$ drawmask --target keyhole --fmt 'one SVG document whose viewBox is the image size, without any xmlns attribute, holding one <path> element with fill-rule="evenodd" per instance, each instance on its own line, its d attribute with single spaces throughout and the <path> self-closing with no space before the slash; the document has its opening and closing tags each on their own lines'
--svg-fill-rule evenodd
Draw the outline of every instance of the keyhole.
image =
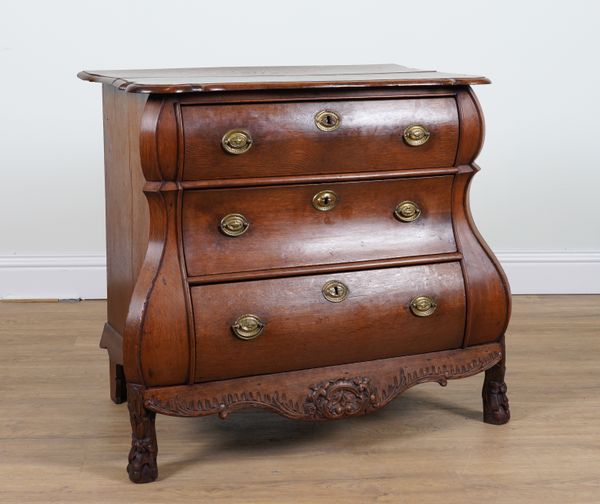
<svg viewBox="0 0 600 504">
<path fill-rule="evenodd" d="M 322 110 L 316 114 L 315 119 L 315 123 L 317 127 L 323 131 L 333 131 L 337 129 L 340 125 L 341 120 L 337 113 L 332 111 Z"/>
<path fill-rule="evenodd" d="M 348 288 L 342 283 L 338 281 L 333 280 L 326 283 L 322 289 L 322 293 L 325 299 L 333 303 L 337 303 L 342 301 L 347 298 L 348 292 Z"/>
<path fill-rule="evenodd" d="M 328 211 L 334 208 L 338 199 L 336 193 L 330 190 L 324 190 L 314 195 L 312 201 L 314 208 L 320 211 Z"/>
</svg>

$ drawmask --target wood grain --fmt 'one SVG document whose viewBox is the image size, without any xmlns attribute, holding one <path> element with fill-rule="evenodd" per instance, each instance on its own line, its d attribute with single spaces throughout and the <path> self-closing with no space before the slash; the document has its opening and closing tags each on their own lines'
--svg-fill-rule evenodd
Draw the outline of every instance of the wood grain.
<svg viewBox="0 0 600 504">
<path fill-rule="evenodd" d="M 498 341 L 503 335 L 510 318 L 510 288 L 506 277 L 499 263 L 477 230 L 470 211 L 469 194 L 470 181 L 479 168 L 475 166 L 463 166 L 455 179 L 453 212 L 454 222 L 454 230 L 458 247 L 463 256 L 462 264 L 467 296 L 467 323 L 465 333 L 464 346 Z"/>
<path fill-rule="evenodd" d="M 124 332 L 128 304 L 146 251 L 149 223 L 148 209 L 142 190 L 145 181 L 142 172 L 139 151 L 139 123 L 147 98 L 143 96 L 134 98 L 109 86 L 103 86 L 103 104 L 106 208 L 107 282 L 108 309 L 107 320 L 117 332 Z"/>
<path fill-rule="evenodd" d="M 453 176 L 436 177 L 335 184 L 318 184 L 261 188 L 188 191 L 183 195 L 182 229 L 188 276 L 195 276 L 302 266 L 329 264 L 455 252 L 456 248 L 451 221 L 452 189 Z M 225 236 L 220 230 L 219 223 L 224 216 L 231 213 L 243 214 L 249 222 L 249 228 L 243 235 L 236 237 Z M 399 203 L 406 200 L 412 200 L 421 210 L 420 218 L 412 222 L 401 222 L 394 215 L 394 210 Z M 335 207 L 327 212 L 317 211 L 311 203 L 314 195 L 323 190 L 334 191 L 338 199 Z"/>
<path fill-rule="evenodd" d="M 465 294 L 458 263 L 439 264 L 269 280 L 199 286 L 191 288 L 196 328 L 196 381 L 203 381 L 286 371 L 460 348 L 464 332 Z M 242 314 L 256 314 L 266 324 L 263 332 L 256 340 L 244 341 L 232 335 L 231 326 Z M 409 308 L 412 297 L 425 294 L 434 298 L 439 307 L 428 317 L 416 317 Z M 322 286 L 331 279 L 343 282 L 349 290 L 348 297 L 340 303 L 330 303 L 322 294 Z"/>
<path fill-rule="evenodd" d="M 329 101 L 253 104 L 181 106 L 184 142 L 184 180 L 339 173 L 408 168 L 428 168 L 453 166 L 458 144 L 458 114 L 454 98 L 438 98 L 422 99 L 402 98 L 393 100 Z M 224 151 L 220 142 L 225 133 L 235 129 L 247 130 L 253 140 L 253 146 L 245 154 L 233 155 Z M 422 125 L 430 131 L 431 137 L 423 146 L 408 146 L 403 139 L 404 129 L 413 124 Z M 322 132 L 315 124 L 315 115 L 322 110 L 336 111 L 342 120 L 336 131 Z"/>
<path fill-rule="evenodd" d="M 114 334 L 120 335 L 124 332 L 129 302 L 147 249 L 149 226 L 149 217 L 148 208 L 142 190 L 145 180 L 142 173 L 139 149 L 139 123 L 148 96 L 143 95 L 131 96 L 110 86 L 103 86 L 103 112 L 106 209 L 107 289 L 107 321 L 100 344 L 108 350 L 110 362 L 109 369 L 110 392 L 113 402 L 120 403 L 126 400 L 122 346 L 114 345 Z"/>
<path fill-rule="evenodd" d="M 600 391 L 600 296 L 515 296 L 507 338 L 509 365 L 507 369 L 512 413 L 511 423 L 501 428 L 481 423 L 481 376 L 451 382 L 445 390 L 435 384 L 416 386 L 379 413 L 341 422 L 309 423 L 293 421 L 260 410 L 235 413 L 224 422 L 215 416 L 190 420 L 160 416 L 155 423 L 160 437 L 160 477 L 155 485 L 130 485 L 122 461 L 129 448 L 131 431 L 125 405 L 116 406 L 107 398 L 105 360 L 96 343 L 105 319 L 106 302 L 60 303 L 0 303 L 0 385 L 5 405 L 0 416 L 0 503 L 163 504 L 166 496 L 171 504 L 205 501 L 213 503 L 312 504 L 339 502 L 362 504 L 369 502 L 396 504 L 400 502 L 463 504 L 468 501 L 501 504 L 597 504 L 600 491 L 599 429 Z"/>
<path fill-rule="evenodd" d="M 399 258 L 331 264 L 283 268 L 276 268 L 267 270 L 230 273 L 187 277 L 190 285 L 233 282 L 238 281 L 313 275 L 324 273 L 332 274 L 340 272 L 367 270 L 424 264 L 435 264 L 443 262 L 459 261 L 463 256 L 459 253 L 434 254 L 423 256 L 411 256 Z"/>
</svg>

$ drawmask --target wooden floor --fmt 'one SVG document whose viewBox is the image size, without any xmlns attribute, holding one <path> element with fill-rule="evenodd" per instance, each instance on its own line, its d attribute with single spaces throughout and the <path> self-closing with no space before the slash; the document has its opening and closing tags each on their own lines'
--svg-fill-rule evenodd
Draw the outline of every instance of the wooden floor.
<svg viewBox="0 0 600 504">
<path fill-rule="evenodd" d="M 157 417 L 159 481 L 144 486 L 129 483 L 125 470 L 131 432 L 126 405 L 114 405 L 108 397 L 107 356 L 97 347 L 105 313 L 105 302 L 61 303 L 0 303 L 0 503 L 220 503 L 461 503 L 474 502 L 519 504 L 532 502 L 570 504 L 600 502 L 600 296 L 516 296 L 508 338 L 507 380 L 513 420 L 506 426 L 492 426 L 481 423 L 480 389 L 483 375 L 452 382 L 445 389 L 431 383 L 413 388 L 383 410 L 369 416 L 330 423 L 297 423 L 260 410 L 233 414 L 224 422 L 215 417 L 192 419 Z"/>
</svg>

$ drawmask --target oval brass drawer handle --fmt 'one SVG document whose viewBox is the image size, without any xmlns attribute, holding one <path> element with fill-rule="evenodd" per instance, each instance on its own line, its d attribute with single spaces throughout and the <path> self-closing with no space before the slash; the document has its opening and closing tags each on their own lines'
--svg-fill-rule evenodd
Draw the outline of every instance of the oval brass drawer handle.
<svg viewBox="0 0 600 504">
<path fill-rule="evenodd" d="M 249 132 L 239 129 L 227 131 L 222 139 L 222 146 L 227 153 L 236 154 L 242 154 L 248 151 L 252 147 L 253 143 L 252 137 L 251 137 Z"/>
<path fill-rule="evenodd" d="M 263 332 L 265 325 L 261 319 L 257 316 L 252 314 L 245 314 L 238 317 L 238 318 L 231 327 L 235 335 L 242 340 L 252 340 L 258 337 Z"/>
<path fill-rule="evenodd" d="M 337 280 L 330 280 L 324 284 L 322 289 L 322 293 L 325 299 L 331 302 L 336 303 L 340 302 L 346 299 L 348 295 L 349 291 L 348 287 L 343 283 Z"/>
<path fill-rule="evenodd" d="M 423 126 L 419 125 L 412 125 L 407 127 L 404 131 L 403 135 L 404 139 L 408 145 L 413 146 L 419 146 L 424 144 L 428 141 L 431 135 L 428 129 Z"/>
<path fill-rule="evenodd" d="M 341 118 L 339 114 L 333 111 L 327 110 L 321 110 L 316 114 L 314 119 L 317 127 L 321 130 L 326 132 L 331 131 L 338 129 L 341 124 Z"/>
<path fill-rule="evenodd" d="M 313 196 L 312 203 L 314 208 L 320 211 L 330 211 L 336 206 L 338 198 L 336 192 L 329 190 L 323 190 Z"/>
<path fill-rule="evenodd" d="M 236 237 L 241 235 L 247 231 L 250 225 L 247 219 L 241 214 L 236 213 L 232 213 L 227 215 L 221 219 L 220 226 L 221 231 L 227 236 Z"/>
<path fill-rule="evenodd" d="M 394 210 L 394 214 L 397 219 L 403 222 L 411 222 L 417 220 L 421 215 L 421 210 L 414 201 L 406 200 L 399 203 Z"/>
<path fill-rule="evenodd" d="M 413 314 L 420 317 L 426 317 L 431 315 L 436 311 L 437 305 L 435 301 L 431 297 L 427 296 L 417 296 L 412 299 L 410 304 L 410 308 Z"/>
</svg>

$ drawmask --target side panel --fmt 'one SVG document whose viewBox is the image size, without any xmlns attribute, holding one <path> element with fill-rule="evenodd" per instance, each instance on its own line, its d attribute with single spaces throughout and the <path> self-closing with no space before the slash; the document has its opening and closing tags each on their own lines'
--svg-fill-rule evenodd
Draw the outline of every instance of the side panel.
<svg viewBox="0 0 600 504">
<path fill-rule="evenodd" d="M 147 99 L 146 95 L 134 95 L 120 91 L 109 85 L 103 85 L 104 154 L 105 164 L 106 221 L 107 271 L 107 322 L 118 335 L 123 335 L 129 303 L 148 243 L 148 208 L 143 192 L 144 177 L 142 172 L 139 151 L 139 129 L 140 119 Z"/>
<path fill-rule="evenodd" d="M 194 346 L 190 339 L 189 292 L 181 261 L 180 216 L 181 193 L 175 182 L 177 175 L 177 129 L 172 102 L 164 102 L 161 97 L 151 97 L 146 104 L 140 123 L 139 140 L 139 150 L 145 182 L 143 192 L 146 196 L 149 210 L 149 240 L 144 260 L 137 279 L 129 307 L 123 342 L 125 372 L 128 382 L 148 386 L 185 384 L 190 376 L 190 346 Z"/>
<path fill-rule="evenodd" d="M 453 192 L 453 220 L 456 243 L 463 257 L 461 262 L 467 295 L 467 315 L 465 331 L 464 346 L 500 341 L 503 336 L 509 321 L 511 304 L 509 283 L 498 261 L 477 230 L 471 214 L 468 193 L 472 177 L 480 169 L 473 163 L 481 148 L 484 137 L 484 121 L 479 105 L 471 89 L 463 88 L 458 91 L 457 99 L 460 121 L 460 141 L 456 163 L 460 171 L 455 177 Z"/>
</svg>

